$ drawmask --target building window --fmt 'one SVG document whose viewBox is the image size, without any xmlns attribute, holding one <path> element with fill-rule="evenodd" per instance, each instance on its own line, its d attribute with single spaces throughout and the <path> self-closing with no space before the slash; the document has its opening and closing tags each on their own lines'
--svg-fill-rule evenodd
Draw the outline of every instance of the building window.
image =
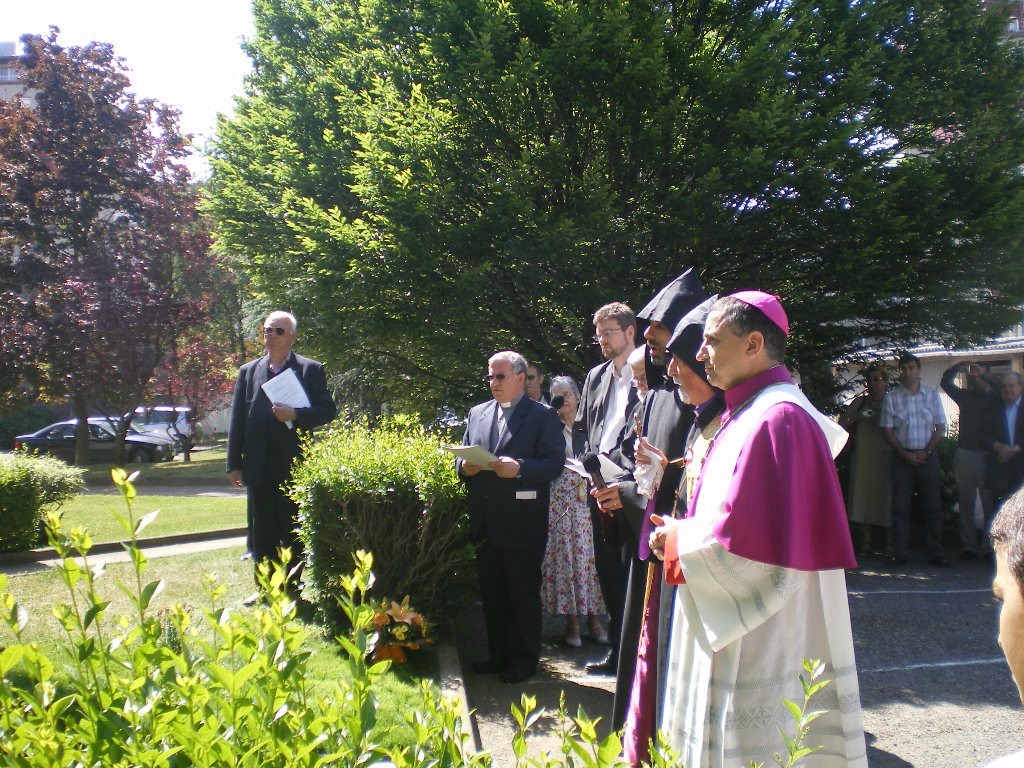
<svg viewBox="0 0 1024 768">
<path fill-rule="evenodd" d="M 17 68 L 12 64 L 4 63 L 0 65 L 0 82 L 18 82 L 19 78 Z"/>
</svg>

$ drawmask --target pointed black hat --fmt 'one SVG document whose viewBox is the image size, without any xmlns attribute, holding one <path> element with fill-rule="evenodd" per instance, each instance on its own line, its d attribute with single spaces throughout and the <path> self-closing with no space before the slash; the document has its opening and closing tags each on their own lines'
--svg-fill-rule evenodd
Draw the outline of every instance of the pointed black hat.
<svg viewBox="0 0 1024 768">
<path fill-rule="evenodd" d="M 688 268 L 681 275 L 658 291 L 643 309 L 636 313 L 636 317 L 649 323 L 658 321 L 669 328 L 674 328 L 682 317 L 708 297 L 702 288 L 698 277 L 692 268 Z"/>
<path fill-rule="evenodd" d="M 706 380 L 706 372 L 703 362 L 696 361 L 696 354 L 699 349 L 703 339 L 704 325 L 712 306 L 719 296 L 715 295 L 697 305 L 679 320 L 669 341 L 666 346 L 669 352 L 677 356 L 699 375 Z"/>
</svg>

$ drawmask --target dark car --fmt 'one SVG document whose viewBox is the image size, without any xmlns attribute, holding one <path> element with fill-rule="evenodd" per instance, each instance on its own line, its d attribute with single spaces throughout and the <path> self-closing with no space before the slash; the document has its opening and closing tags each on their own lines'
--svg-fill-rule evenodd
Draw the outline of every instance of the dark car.
<svg viewBox="0 0 1024 768">
<path fill-rule="evenodd" d="M 50 425 L 31 434 L 18 436 L 14 439 L 14 449 L 32 450 L 50 454 L 72 462 L 75 456 L 75 428 L 78 420 L 70 420 Z M 130 428 L 124 440 L 127 462 L 136 463 L 173 460 L 175 451 L 173 441 L 163 437 L 141 433 Z M 89 419 L 88 427 L 89 433 L 90 459 L 95 462 L 113 463 L 115 459 L 115 429 L 107 419 Z"/>
</svg>

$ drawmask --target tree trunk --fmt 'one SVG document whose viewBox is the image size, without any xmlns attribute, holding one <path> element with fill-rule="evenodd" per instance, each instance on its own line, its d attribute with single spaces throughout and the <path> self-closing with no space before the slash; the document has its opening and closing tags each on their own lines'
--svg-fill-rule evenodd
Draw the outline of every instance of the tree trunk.
<svg viewBox="0 0 1024 768">
<path fill-rule="evenodd" d="M 72 405 L 77 423 L 75 431 L 75 465 L 83 465 L 89 462 L 88 404 L 85 396 L 80 392 L 74 392 L 72 396 Z"/>
</svg>

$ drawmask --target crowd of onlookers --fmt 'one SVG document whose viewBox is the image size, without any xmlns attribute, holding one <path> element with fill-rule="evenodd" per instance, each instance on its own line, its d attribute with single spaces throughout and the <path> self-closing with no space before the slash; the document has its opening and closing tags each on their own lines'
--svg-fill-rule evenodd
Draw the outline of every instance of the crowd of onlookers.
<svg viewBox="0 0 1024 768">
<path fill-rule="evenodd" d="M 881 365 L 868 366 L 863 372 L 865 391 L 851 402 L 839 422 L 850 432 L 847 505 L 850 521 L 860 530 L 859 556 L 885 556 L 890 567 L 907 563 L 910 515 L 915 491 L 923 518 L 928 563 L 941 567 L 950 565 L 942 553 L 941 473 L 937 448 L 946 433 L 946 417 L 937 390 L 921 382 L 921 361 L 910 353 L 899 357 L 899 382 L 890 390 L 887 369 Z M 959 420 L 953 465 L 958 493 L 960 559 L 994 558 L 987 534 L 997 507 L 1024 482 L 1024 412 L 1020 409 L 1023 376 L 1015 371 L 993 374 L 974 361 L 952 365 L 942 375 L 940 387 L 959 407 Z"/>
</svg>

